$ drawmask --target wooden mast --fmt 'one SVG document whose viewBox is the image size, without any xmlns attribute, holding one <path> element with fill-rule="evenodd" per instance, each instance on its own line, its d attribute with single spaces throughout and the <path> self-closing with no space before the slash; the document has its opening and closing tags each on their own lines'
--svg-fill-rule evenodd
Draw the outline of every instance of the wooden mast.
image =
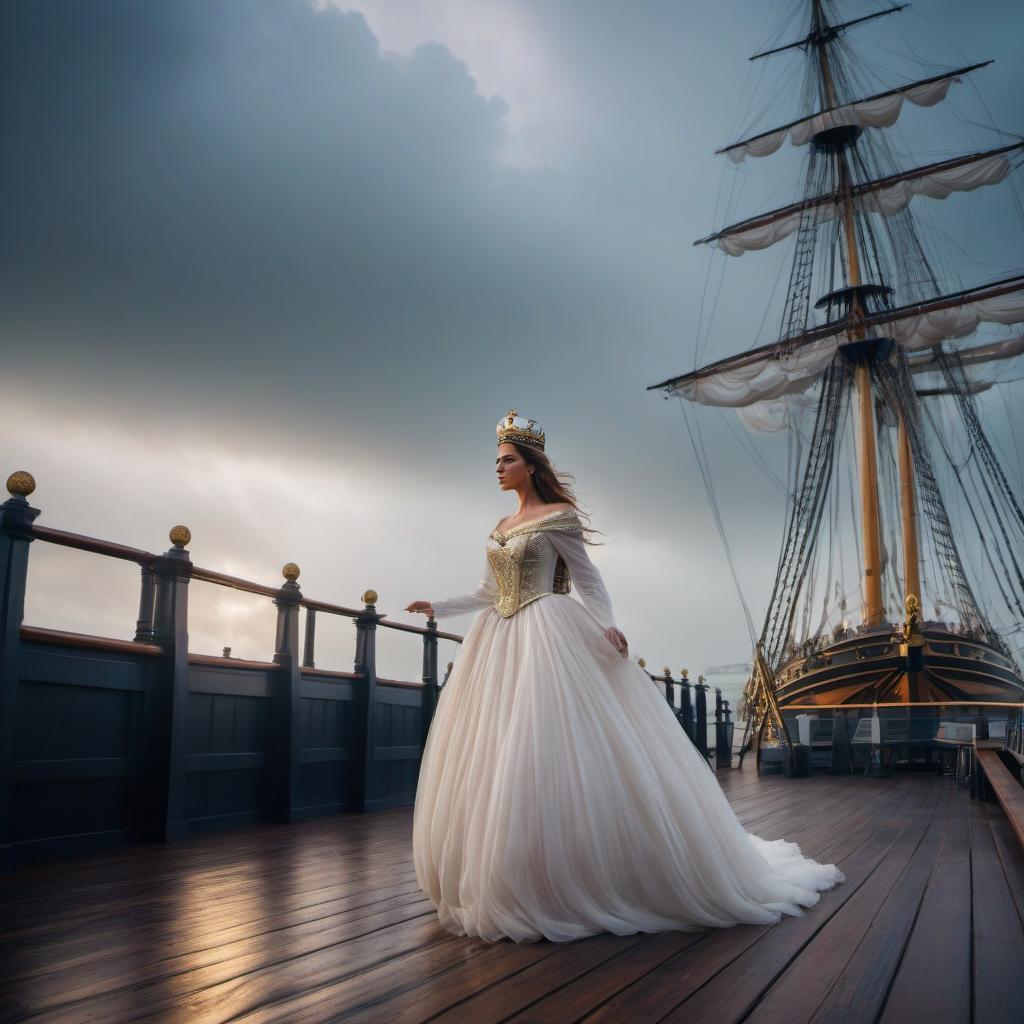
<svg viewBox="0 0 1024 1024">
<path fill-rule="evenodd" d="M 880 522 L 878 499 L 877 447 L 870 368 L 866 360 L 856 364 L 855 379 L 857 392 L 860 458 L 860 484 L 864 566 L 865 624 L 870 626 L 882 623 L 884 614 L 882 596 Z M 838 147 L 835 153 L 839 192 L 842 204 L 848 271 L 848 285 L 855 289 L 862 283 L 850 175 L 845 152 Z M 812 0 L 814 31 L 819 58 L 825 102 L 828 107 L 836 107 L 838 102 L 829 62 L 824 34 L 827 24 L 821 10 L 820 0 Z M 865 335 L 864 312 L 858 294 L 853 291 L 849 316 L 851 340 L 862 340 Z"/>
<path fill-rule="evenodd" d="M 902 531 L 904 550 L 904 597 L 914 595 L 921 602 L 920 561 L 918 540 L 916 491 L 911 447 L 904 418 L 901 414 L 898 425 L 898 461 L 900 488 L 900 500 Z"/>
</svg>

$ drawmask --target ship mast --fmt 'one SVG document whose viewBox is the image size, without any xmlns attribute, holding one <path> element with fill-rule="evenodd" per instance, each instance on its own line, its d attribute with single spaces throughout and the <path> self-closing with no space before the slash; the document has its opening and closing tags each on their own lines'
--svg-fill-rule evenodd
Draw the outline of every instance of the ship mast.
<svg viewBox="0 0 1024 1024">
<path fill-rule="evenodd" d="M 903 170 L 888 170 L 894 162 L 881 140 L 860 139 L 865 128 L 889 128 L 905 103 L 927 108 L 944 100 L 952 84 L 991 62 L 975 63 L 870 95 L 856 95 L 833 41 L 851 26 L 896 13 L 904 3 L 846 22 L 829 23 L 822 0 L 810 0 L 810 25 L 802 38 L 752 57 L 800 49 L 809 57 L 807 85 L 816 84 L 818 106 L 799 118 L 738 140 L 719 150 L 735 164 L 773 154 L 785 143 L 812 147 L 802 199 L 740 220 L 698 240 L 732 257 L 767 248 L 796 233 L 797 242 L 779 338 L 649 386 L 687 402 L 740 410 L 761 405 L 770 421 L 778 417 L 762 404 L 782 400 L 784 422 L 789 420 L 788 398 L 820 384 L 811 443 L 798 468 L 774 585 L 760 640 L 770 675 L 792 656 L 797 609 L 808 589 L 846 408 L 856 412 L 865 626 L 884 625 L 880 492 L 875 409 L 878 396 L 897 417 L 900 521 L 904 550 L 902 587 L 920 600 L 921 553 L 918 531 L 928 526 L 938 574 L 962 621 L 979 630 L 993 648 L 1009 656 L 1009 648 L 988 621 L 972 591 L 932 467 L 917 398 L 940 393 L 954 395 L 974 449 L 981 455 L 971 466 L 979 475 L 999 530 L 987 536 L 977 518 L 973 521 L 984 541 L 995 545 L 989 563 L 1009 604 L 1024 615 L 1024 561 L 1017 556 L 1024 533 L 1024 502 L 1018 501 L 996 459 L 970 399 L 978 387 L 965 376 L 966 368 L 1024 355 L 1024 335 L 946 353 L 943 340 L 962 338 L 974 324 L 1024 324 L 1024 272 L 943 294 L 908 214 L 897 220 L 915 196 L 937 199 L 1004 181 L 1024 152 L 1024 140 Z M 896 304 L 886 283 L 888 261 L 870 215 L 877 215 L 905 301 Z M 826 311 L 824 323 L 811 322 L 810 289 L 819 272 L 833 289 L 813 304 Z M 915 388 L 913 374 L 941 372 L 947 383 L 943 390 Z M 819 228 L 830 223 L 827 265 L 815 265 Z"/>
<path fill-rule="evenodd" d="M 858 435 L 860 454 L 860 481 L 865 609 L 864 622 L 868 627 L 883 622 L 880 524 L 878 490 L 877 449 L 869 358 L 858 359 L 855 369 L 855 378 L 858 406 Z M 837 144 L 835 151 L 838 191 L 841 203 L 847 259 L 847 275 L 851 298 L 848 317 L 850 341 L 863 341 L 866 333 L 864 312 L 858 288 L 862 283 L 850 172 L 844 146 Z M 819 58 L 824 105 L 828 108 L 839 106 L 829 61 L 826 44 L 831 35 L 819 0 L 812 0 L 813 19 L 812 36 Z M 908 521 L 904 515 L 904 529 Z"/>
<path fill-rule="evenodd" d="M 918 539 L 918 519 L 913 462 L 909 436 L 904 416 L 900 414 L 898 424 L 898 463 L 901 518 L 904 553 L 904 597 L 912 595 L 921 600 L 920 558 Z"/>
</svg>

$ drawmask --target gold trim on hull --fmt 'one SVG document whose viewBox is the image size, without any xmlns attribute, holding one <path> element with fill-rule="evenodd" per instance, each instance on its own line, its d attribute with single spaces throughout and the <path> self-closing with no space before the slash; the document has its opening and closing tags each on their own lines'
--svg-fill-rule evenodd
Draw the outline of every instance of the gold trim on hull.
<svg viewBox="0 0 1024 1024">
<path fill-rule="evenodd" d="M 896 644 L 877 631 L 837 640 L 828 646 L 801 655 L 779 668 L 776 697 L 781 710 L 864 707 L 965 706 L 975 705 L 1016 707 L 1024 704 L 1024 684 L 1012 662 L 976 638 L 951 633 L 943 628 L 926 628 L 915 634 L 918 644 Z"/>
<path fill-rule="evenodd" d="M 826 709 L 841 710 L 855 708 L 875 708 L 879 709 L 917 707 L 939 707 L 948 706 L 953 707 L 972 706 L 1017 708 L 1024 709 L 1024 702 L 988 701 L 920 701 L 916 702 L 894 702 L 827 704 L 787 704 L 782 706 L 782 711 L 799 710 L 817 710 Z"/>
</svg>

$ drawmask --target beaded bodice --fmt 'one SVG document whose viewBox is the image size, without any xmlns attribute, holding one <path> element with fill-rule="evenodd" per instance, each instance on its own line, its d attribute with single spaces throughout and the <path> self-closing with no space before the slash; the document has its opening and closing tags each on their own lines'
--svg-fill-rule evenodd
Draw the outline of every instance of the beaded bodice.
<svg viewBox="0 0 1024 1024">
<path fill-rule="evenodd" d="M 579 517 L 573 511 L 560 511 L 539 519 L 521 524 L 506 531 L 493 530 L 487 541 L 487 555 L 498 589 L 498 598 L 494 606 L 501 616 L 509 618 L 525 605 L 549 594 L 568 594 L 570 587 L 568 568 L 549 538 L 551 532 L 580 532 Z"/>
</svg>

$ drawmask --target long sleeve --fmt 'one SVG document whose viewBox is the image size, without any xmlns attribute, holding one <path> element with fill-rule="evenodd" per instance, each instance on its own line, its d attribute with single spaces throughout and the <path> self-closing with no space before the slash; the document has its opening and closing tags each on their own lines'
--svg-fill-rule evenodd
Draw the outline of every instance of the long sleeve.
<svg viewBox="0 0 1024 1024">
<path fill-rule="evenodd" d="M 570 531 L 553 530 L 547 534 L 556 550 L 568 567 L 571 582 L 579 594 L 584 605 L 604 629 L 615 625 L 611 601 L 599 571 L 588 555 L 582 534 L 574 530 Z"/>
<path fill-rule="evenodd" d="M 494 605 L 498 595 L 497 583 L 489 563 L 485 558 L 484 575 L 476 590 L 471 593 L 439 601 L 433 601 L 432 605 L 436 618 L 447 617 L 463 614 Z"/>
</svg>

